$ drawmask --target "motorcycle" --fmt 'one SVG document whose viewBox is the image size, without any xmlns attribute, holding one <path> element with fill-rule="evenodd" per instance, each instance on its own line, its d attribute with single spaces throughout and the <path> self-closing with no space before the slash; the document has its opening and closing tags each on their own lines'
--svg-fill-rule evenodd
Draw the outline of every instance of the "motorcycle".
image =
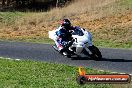
<svg viewBox="0 0 132 88">
<path fill-rule="evenodd" d="M 67 43 L 63 45 L 64 49 L 63 48 L 63 53 L 62 53 L 63 55 L 69 57 L 67 58 L 71 58 L 73 55 L 80 56 L 83 54 L 90 57 L 91 58 L 96 60 L 100 60 L 102 57 L 100 50 L 95 46 L 92 44 L 92 37 L 91 33 L 82 28 L 78 27 L 77 26 L 75 30 L 71 32 L 72 36 L 70 37 L 72 37 L 71 41 L 65 42 Z M 49 31 L 49 38 L 55 41 L 56 41 L 57 36 L 56 34 L 56 30 L 51 30 L 53 31 Z M 58 48 L 57 48 L 56 44 L 52 46 L 54 47 L 53 48 L 59 52 Z"/>
</svg>

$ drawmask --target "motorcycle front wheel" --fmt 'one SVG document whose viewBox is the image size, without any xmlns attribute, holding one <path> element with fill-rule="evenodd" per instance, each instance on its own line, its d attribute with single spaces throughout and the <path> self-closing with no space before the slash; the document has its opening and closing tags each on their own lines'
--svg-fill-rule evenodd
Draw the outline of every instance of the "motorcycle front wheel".
<svg viewBox="0 0 132 88">
<path fill-rule="evenodd" d="M 94 46 L 89 47 L 89 49 L 92 53 L 91 57 L 96 60 L 101 60 L 102 59 L 102 55 L 100 51 L 97 47 L 93 45 Z"/>
</svg>

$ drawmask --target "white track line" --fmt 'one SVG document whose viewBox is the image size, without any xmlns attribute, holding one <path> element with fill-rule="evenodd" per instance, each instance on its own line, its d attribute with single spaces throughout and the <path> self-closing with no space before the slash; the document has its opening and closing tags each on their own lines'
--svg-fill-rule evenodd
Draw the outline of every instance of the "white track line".
<svg viewBox="0 0 132 88">
<path fill-rule="evenodd" d="M 119 72 L 117 72 L 110 72 L 114 74 L 117 73 Z"/>
<path fill-rule="evenodd" d="M 16 59 L 14 60 L 20 61 L 20 59 Z"/>
<path fill-rule="evenodd" d="M 2 59 L 13 60 L 20 61 L 20 59 L 16 59 L 8 58 L 0 57 L 0 59 Z"/>
</svg>

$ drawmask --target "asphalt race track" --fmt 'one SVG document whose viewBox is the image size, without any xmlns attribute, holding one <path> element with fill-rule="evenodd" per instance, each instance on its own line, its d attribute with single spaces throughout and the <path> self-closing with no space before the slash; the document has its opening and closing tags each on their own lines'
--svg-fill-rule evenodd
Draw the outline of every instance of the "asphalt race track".
<svg viewBox="0 0 132 88">
<path fill-rule="evenodd" d="M 64 57 L 56 52 L 52 47 L 52 45 L 46 44 L 27 43 L 17 42 L 5 42 L 1 41 L 0 44 L 0 56 L 3 57 L 11 58 L 16 59 L 30 59 L 40 61 L 50 62 L 54 63 L 58 63 L 65 64 L 73 66 L 82 66 L 90 68 L 115 72 L 127 73 L 132 74 L 132 50 L 118 49 L 100 48 L 100 50 L 102 53 L 103 59 L 99 61 L 96 61 L 87 57 L 75 58 L 77 57 L 71 58 L 73 59 Z"/>
</svg>

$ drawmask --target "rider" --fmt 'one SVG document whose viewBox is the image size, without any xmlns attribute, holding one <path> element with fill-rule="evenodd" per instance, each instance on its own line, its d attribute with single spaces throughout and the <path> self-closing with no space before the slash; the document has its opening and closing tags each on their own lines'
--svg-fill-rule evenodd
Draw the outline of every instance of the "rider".
<svg viewBox="0 0 132 88">
<path fill-rule="evenodd" d="M 63 45 L 67 42 L 71 40 L 72 36 L 71 38 L 72 34 L 71 36 L 71 30 L 74 30 L 74 28 L 75 27 L 71 26 L 71 22 L 67 19 L 63 19 L 61 22 L 61 23 L 60 27 L 56 29 L 56 32 L 57 38 L 55 42 L 60 52 L 64 49 Z"/>
</svg>

